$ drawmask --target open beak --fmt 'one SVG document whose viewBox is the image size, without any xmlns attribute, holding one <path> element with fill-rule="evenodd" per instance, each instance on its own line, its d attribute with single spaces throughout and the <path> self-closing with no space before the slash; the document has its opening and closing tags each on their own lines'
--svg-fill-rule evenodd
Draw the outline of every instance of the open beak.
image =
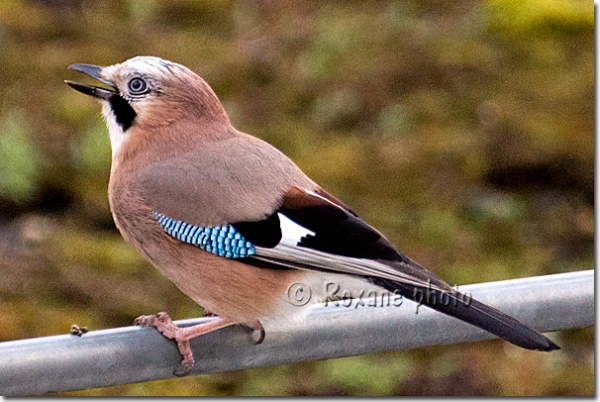
<svg viewBox="0 0 600 402">
<path fill-rule="evenodd" d="M 74 89 L 80 92 L 93 97 L 105 100 L 109 100 L 114 95 L 118 94 L 118 89 L 114 83 L 101 77 L 100 74 L 102 67 L 86 64 L 71 64 L 68 68 L 78 71 L 90 76 L 111 87 L 111 89 L 83 84 L 74 82 L 66 79 L 65 82 Z"/>
</svg>

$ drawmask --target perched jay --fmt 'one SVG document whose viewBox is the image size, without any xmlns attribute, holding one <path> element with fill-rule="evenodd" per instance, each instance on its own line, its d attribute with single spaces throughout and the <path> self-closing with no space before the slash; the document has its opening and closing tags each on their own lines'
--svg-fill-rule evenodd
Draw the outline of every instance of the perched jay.
<svg viewBox="0 0 600 402">
<path fill-rule="evenodd" d="M 434 309 L 479 327 L 523 348 L 547 351 L 559 349 L 550 339 L 497 310 L 472 299 L 467 303 L 462 295 L 438 277 L 398 251 L 385 237 L 358 217 L 356 213 L 305 175 L 289 158 L 269 144 L 234 128 L 216 95 L 203 79 L 184 66 L 155 57 L 135 57 L 120 64 L 104 67 L 75 63 L 70 68 L 88 75 L 107 85 L 100 87 L 66 81 L 72 88 L 101 100 L 112 146 L 112 165 L 109 188 L 109 198 L 114 220 L 123 237 L 188 296 L 219 318 L 189 328 L 178 328 L 165 313 L 137 318 L 137 324 L 154 326 L 167 337 L 176 341 L 182 354 L 184 367 L 190 369 L 194 362 L 188 339 L 237 323 L 263 331 L 262 324 L 269 321 L 302 320 L 309 310 L 290 300 L 288 290 L 293 283 L 303 283 L 310 287 L 313 302 L 323 301 L 327 294 L 326 283 L 333 283 L 354 294 L 369 289 L 394 292 L 414 300 L 421 291 L 434 292 L 438 297 L 419 300 Z M 441 304 L 442 296 L 453 302 Z"/>
</svg>

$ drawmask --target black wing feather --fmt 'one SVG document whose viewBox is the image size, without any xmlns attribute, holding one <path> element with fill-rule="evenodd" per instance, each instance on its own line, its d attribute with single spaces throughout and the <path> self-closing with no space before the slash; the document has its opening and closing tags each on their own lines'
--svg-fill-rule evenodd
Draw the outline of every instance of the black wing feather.
<svg viewBox="0 0 600 402">
<path fill-rule="evenodd" d="M 532 350 L 550 351 L 561 349 L 555 343 L 543 335 L 521 323 L 515 319 L 503 313 L 472 298 L 468 298 L 456 291 L 442 291 L 428 287 L 422 287 L 391 280 L 370 277 L 370 281 L 375 284 L 393 292 L 397 292 L 414 301 L 483 329 L 518 346 Z"/>
<path fill-rule="evenodd" d="M 231 225 L 248 241 L 252 243 L 256 246 L 271 248 L 275 247 L 282 240 L 282 233 L 279 218 L 276 212 L 265 219 L 257 222 L 238 222 Z"/>
<path fill-rule="evenodd" d="M 325 197 L 294 190 L 289 198 L 284 200 L 282 207 L 263 221 L 237 223 L 233 225 L 248 240 L 261 247 L 276 248 L 282 237 L 279 213 L 314 233 L 301 238 L 295 246 L 308 248 L 333 255 L 378 261 L 393 269 L 398 275 L 398 281 L 365 273 L 363 277 L 372 283 L 436 310 L 469 323 L 485 330 L 523 348 L 547 351 L 560 349 L 556 344 L 546 337 L 509 316 L 472 298 L 468 298 L 455 290 L 438 277 L 398 251 L 393 246 L 385 237 L 367 224 L 343 204 L 336 204 L 336 199 L 329 195 Z M 283 254 L 268 259 L 252 257 L 245 259 L 249 264 L 265 268 L 288 268 L 310 269 L 340 273 L 340 269 L 332 265 L 330 269 L 319 266 L 310 266 L 305 262 L 292 261 Z M 415 278 L 411 283 L 407 283 L 401 276 Z M 419 297 L 428 293 L 431 297 Z M 447 304 L 442 300 L 451 300 Z"/>
<path fill-rule="evenodd" d="M 359 218 L 333 205 L 318 205 L 303 207 L 298 209 L 282 208 L 278 211 L 300 225 L 314 232 L 315 236 L 308 236 L 302 239 L 298 245 L 333 254 L 350 257 L 396 261 L 403 260 L 403 256 L 379 233 Z"/>
</svg>

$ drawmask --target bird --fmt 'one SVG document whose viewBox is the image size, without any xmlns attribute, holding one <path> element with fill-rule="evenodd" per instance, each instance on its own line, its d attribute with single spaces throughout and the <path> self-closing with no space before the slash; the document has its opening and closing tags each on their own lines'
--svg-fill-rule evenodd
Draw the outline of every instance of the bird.
<svg viewBox="0 0 600 402">
<path fill-rule="evenodd" d="M 496 309 L 464 295 L 422 266 L 396 249 L 386 237 L 363 220 L 348 206 L 308 177 L 292 160 L 267 142 L 234 128 L 220 100 L 205 80 L 185 66 L 155 56 L 139 56 L 105 67 L 88 64 L 71 64 L 69 68 L 98 80 L 102 85 L 91 85 L 65 80 L 70 87 L 101 102 L 111 144 L 112 158 L 108 194 L 113 219 L 123 238 L 186 295 L 217 317 L 213 320 L 186 328 L 177 327 L 167 313 L 140 316 L 134 324 L 155 327 L 166 337 L 175 341 L 181 354 L 184 373 L 189 373 L 195 363 L 188 340 L 234 324 L 245 325 L 265 335 L 265 328 L 285 320 L 300 323 L 306 319 L 310 307 L 328 298 L 330 294 L 323 284 L 332 283 L 354 295 L 368 288 L 391 292 L 478 327 L 525 349 L 548 351 L 560 349 L 552 340 Z M 312 292 L 311 303 L 301 306 L 289 297 L 290 285 L 307 284 Z M 424 292 L 437 297 L 419 297 Z M 445 298 L 453 302 L 440 303 Z"/>
</svg>

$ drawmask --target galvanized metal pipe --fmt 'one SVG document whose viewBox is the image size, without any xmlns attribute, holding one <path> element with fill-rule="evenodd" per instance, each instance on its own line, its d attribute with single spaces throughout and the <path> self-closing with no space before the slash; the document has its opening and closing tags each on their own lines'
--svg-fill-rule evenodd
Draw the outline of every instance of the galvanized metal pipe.
<svg viewBox="0 0 600 402">
<path fill-rule="evenodd" d="M 452 318 L 425 308 L 420 308 L 414 303 L 404 299 L 401 306 L 369 307 L 369 301 L 355 302 L 349 307 L 328 305 L 316 308 L 303 325 L 266 328 L 267 336 L 262 344 L 255 344 L 248 329 L 240 326 L 229 327 L 192 340 L 196 363 L 192 375 L 362 354 L 395 349 L 407 349 L 433 345 L 466 342 L 492 338 L 489 333 Z M 0 395 L 10 396 L 40 394 L 170 378 L 174 377 L 173 370 L 179 366 L 181 357 L 174 343 L 161 336 L 154 328 L 125 327 L 88 332 L 82 336 L 64 335 L 0 343 Z M 462 286 L 461 290 L 543 332 L 585 327 L 594 325 L 594 271 L 589 270 L 577 272 Z M 176 322 L 180 325 L 192 325 L 212 318 L 204 318 Z"/>
</svg>

